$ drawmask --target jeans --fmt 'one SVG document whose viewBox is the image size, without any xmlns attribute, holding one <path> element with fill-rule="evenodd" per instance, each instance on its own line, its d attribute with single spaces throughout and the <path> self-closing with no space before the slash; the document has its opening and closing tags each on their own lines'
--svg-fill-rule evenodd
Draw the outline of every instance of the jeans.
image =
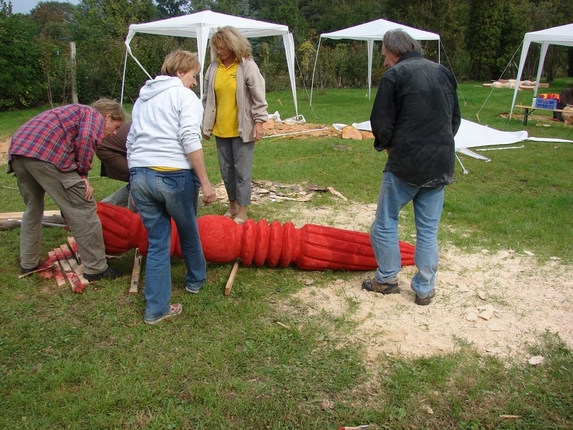
<svg viewBox="0 0 573 430">
<path fill-rule="evenodd" d="M 101 200 L 102 202 L 111 204 L 117 206 L 126 207 L 137 214 L 137 210 L 133 203 L 130 192 L 130 186 L 131 185 L 127 184 L 116 191 L 110 195 Z"/>
<path fill-rule="evenodd" d="M 144 320 L 156 320 L 169 312 L 171 292 L 171 222 L 172 218 L 177 227 L 182 255 L 187 269 L 186 280 L 186 288 L 197 292 L 202 286 L 206 278 L 206 264 L 200 240 L 196 217 L 200 184 L 194 170 L 158 171 L 144 167 L 130 169 L 131 193 L 148 234 L 148 250 L 145 273 L 145 291 L 146 305 Z"/>
<path fill-rule="evenodd" d="M 418 271 L 411 281 L 411 287 L 418 297 L 425 298 L 435 288 L 439 257 L 438 252 L 437 233 L 444 200 L 444 186 L 434 187 L 421 187 L 409 185 L 390 172 L 385 172 L 380 189 L 378 203 L 375 220 L 371 227 L 370 238 L 378 265 L 375 276 L 375 280 L 381 283 L 389 282 L 397 275 L 401 268 L 401 258 L 399 246 L 398 231 L 399 212 L 408 202 L 413 201 L 416 230 L 416 243 L 414 261 Z"/>
</svg>

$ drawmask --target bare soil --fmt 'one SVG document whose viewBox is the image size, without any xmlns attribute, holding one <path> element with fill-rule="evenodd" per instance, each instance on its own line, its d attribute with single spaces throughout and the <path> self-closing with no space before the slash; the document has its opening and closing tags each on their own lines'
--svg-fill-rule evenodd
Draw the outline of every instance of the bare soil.
<svg viewBox="0 0 573 430">
<path fill-rule="evenodd" d="M 301 272 L 299 278 L 304 287 L 288 302 L 281 305 L 295 315 L 316 316 L 325 312 L 334 316 L 344 316 L 358 324 L 350 338 L 367 346 L 369 360 L 374 361 L 379 354 L 400 354 L 410 356 L 426 356 L 453 352 L 462 345 L 472 345 L 478 352 L 506 358 L 527 357 L 529 345 L 537 344 L 540 335 L 546 332 L 557 333 L 569 347 L 573 349 L 573 267 L 561 264 L 557 257 L 547 264 L 539 264 L 533 251 L 521 255 L 509 249 L 495 253 L 483 250 L 475 254 L 466 254 L 450 244 L 440 248 L 440 264 L 437 279 L 436 297 L 429 306 L 419 306 L 414 303 L 414 294 L 409 285 L 416 269 L 412 266 L 404 267 L 399 275 L 401 294 L 385 296 L 361 290 L 362 280 L 375 276 L 373 272 L 358 272 L 350 278 L 339 279 L 329 285 L 322 285 L 309 273 Z M 376 204 L 364 205 L 349 202 L 340 204 L 335 208 L 324 208 L 309 210 L 302 207 L 293 210 L 291 218 L 298 228 L 307 223 L 331 225 L 343 229 L 367 232 L 374 218 Z"/>
</svg>

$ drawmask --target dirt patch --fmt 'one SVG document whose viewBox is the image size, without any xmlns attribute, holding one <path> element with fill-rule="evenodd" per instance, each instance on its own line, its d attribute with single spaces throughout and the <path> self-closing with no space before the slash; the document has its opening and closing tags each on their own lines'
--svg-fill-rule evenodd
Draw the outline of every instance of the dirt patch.
<svg viewBox="0 0 573 430">
<path fill-rule="evenodd" d="M 527 346 L 536 343 L 538 336 L 546 331 L 557 334 L 573 349 L 573 296 L 573 267 L 561 264 L 558 259 L 541 265 L 532 253 L 520 255 L 508 249 L 494 254 L 484 250 L 476 254 L 467 254 L 450 245 L 440 249 L 440 266 L 437 278 L 436 299 L 427 307 L 414 305 L 414 295 L 409 283 L 415 272 L 415 267 L 404 267 L 399 276 L 401 294 L 385 296 L 360 289 L 362 281 L 373 276 L 375 272 L 358 272 L 350 278 L 340 279 L 329 285 L 323 286 L 314 274 L 301 272 L 299 278 L 304 287 L 281 308 L 292 314 L 307 317 L 319 316 L 322 312 L 351 319 L 357 326 L 350 337 L 366 346 L 369 360 L 374 361 L 379 354 L 402 354 L 410 356 L 426 356 L 453 352 L 461 345 L 472 344 L 480 353 L 508 357 L 521 357 L 527 355 Z M 376 205 L 362 205 L 348 204 L 338 208 L 302 209 L 293 211 L 292 219 L 298 219 L 297 228 L 308 223 L 322 224 L 357 231 L 367 231 L 374 217 Z"/>
</svg>

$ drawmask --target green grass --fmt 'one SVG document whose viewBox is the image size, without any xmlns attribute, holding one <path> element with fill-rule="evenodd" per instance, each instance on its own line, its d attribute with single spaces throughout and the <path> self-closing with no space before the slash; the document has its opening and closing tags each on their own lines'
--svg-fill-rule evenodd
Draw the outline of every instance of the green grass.
<svg viewBox="0 0 573 430">
<path fill-rule="evenodd" d="M 221 293 L 230 272 L 230 265 L 209 264 L 205 290 L 197 296 L 183 294 L 185 268 L 180 260 L 173 258 L 173 297 L 184 305 L 183 316 L 153 327 L 142 324 L 143 294 L 128 295 L 126 278 L 93 284 L 81 295 L 53 288 L 53 282 L 32 276 L 18 280 L 18 228 L 0 231 L 0 429 L 110 428 L 147 429 L 329 429 L 369 423 L 372 429 L 563 429 L 573 427 L 573 354 L 556 335 L 544 335 L 529 353 L 546 357 L 545 365 L 533 367 L 521 362 L 483 356 L 462 342 L 457 353 L 415 359 L 397 356 L 380 356 L 376 366 L 365 366 L 363 345 L 347 342 L 353 327 L 346 317 L 289 312 L 276 306 L 304 287 L 303 278 L 312 278 L 316 284 L 327 284 L 352 274 L 324 272 L 301 272 L 296 269 L 242 268 L 229 297 Z M 530 250 L 543 261 L 555 255 L 571 265 L 573 253 L 570 223 L 573 200 L 570 181 L 573 150 L 571 143 L 524 143 L 526 148 L 488 152 L 489 164 L 461 155 L 467 174 L 457 165 L 456 182 L 448 187 L 439 238 L 441 246 L 454 245 L 470 252 L 501 249 Z M 257 144 L 253 177 L 285 183 L 307 182 L 336 188 L 354 203 L 375 203 L 386 155 L 374 151 L 370 142 L 295 137 L 269 138 Z M 302 91 L 298 110 L 310 123 L 323 124 L 359 122 L 368 119 L 371 105 L 363 90 L 331 90 L 315 93 L 312 110 Z M 522 122 L 499 117 L 510 108 L 512 91 L 485 89 L 478 83 L 461 84 L 463 117 L 475 121 L 477 112 L 482 123 L 503 130 L 523 130 Z M 14 177 L 2 174 L 0 200 L 2 211 L 24 210 Z M 572 127 L 549 122 L 532 120 L 525 129 L 532 135 L 573 138 Z M 9 136 L 22 123 L 40 110 L 0 114 L 0 136 Z M 283 119 L 295 115 L 290 92 L 269 94 L 269 112 L 279 111 Z M 302 203 L 255 206 L 249 211 L 253 218 L 282 219 L 285 208 Z M 99 200 L 121 185 L 99 175 L 99 164 L 96 160 L 91 181 Z M 45 227 L 43 245 L 45 252 L 65 242 L 67 231 Z M 213 142 L 205 142 L 205 157 L 212 182 L 220 181 Z M 338 199 L 319 193 L 307 206 L 336 206 Z M 113 263 L 129 274 L 133 257 L 132 250 Z M 413 229 L 411 209 L 407 206 L 403 239 L 408 240 Z M 221 213 L 221 204 L 201 208 L 201 214 Z M 552 84 L 551 91 L 566 86 L 567 79 Z M 57 208 L 49 200 L 47 209 Z"/>
</svg>

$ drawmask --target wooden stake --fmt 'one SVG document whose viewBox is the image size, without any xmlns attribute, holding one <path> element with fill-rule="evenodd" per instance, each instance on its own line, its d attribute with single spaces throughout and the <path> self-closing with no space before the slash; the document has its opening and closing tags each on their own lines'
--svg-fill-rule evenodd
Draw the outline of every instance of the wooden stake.
<svg viewBox="0 0 573 430">
<path fill-rule="evenodd" d="M 49 269 L 51 269 L 58 263 L 52 263 L 54 264 L 45 267 L 41 267 L 33 271 L 28 272 L 24 274 L 19 275 L 18 278 L 20 279 L 29 275 L 40 272 L 45 271 Z"/>
<path fill-rule="evenodd" d="M 224 292 L 224 295 L 227 296 L 229 295 L 236 276 L 239 266 L 240 259 L 238 257 L 235 261 L 235 262 L 230 275 L 226 284 Z"/>
<path fill-rule="evenodd" d="M 139 252 L 139 248 L 135 248 L 135 253 L 133 267 L 129 292 L 131 294 L 137 294 L 138 290 L 138 285 L 141 265 L 142 257 Z"/>
</svg>

